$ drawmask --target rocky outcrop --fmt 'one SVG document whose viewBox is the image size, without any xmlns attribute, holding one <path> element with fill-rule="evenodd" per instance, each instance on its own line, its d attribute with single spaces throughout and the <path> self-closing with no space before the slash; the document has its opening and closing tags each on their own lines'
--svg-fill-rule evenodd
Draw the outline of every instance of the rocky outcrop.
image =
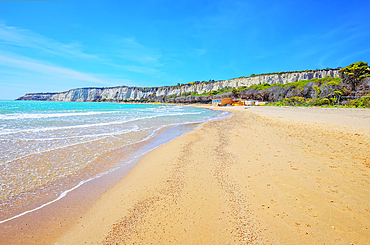
<svg viewBox="0 0 370 245">
<path fill-rule="evenodd" d="M 240 97 L 246 99 L 260 100 L 267 101 L 276 102 L 284 99 L 285 98 L 298 97 L 309 98 L 313 98 L 317 97 L 317 93 L 313 86 L 317 86 L 319 87 L 323 97 L 328 97 L 330 93 L 333 94 L 332 92 L 341 88 L 338 86 L 331 86 L 321 85 L 316 83 L 310 82 L 304 86 L 299 89 L 293 86 L 281 87 L 277 86 L 273 86 L 269 88 L 265 89 L 257 90 L 253 88 L 244 90 L 240 93 Z"/>
<path fill-rule="evenodd" d="M 180 86 L 173 86 L 146 88 L 121 86 L 120 87 L 104 88 L 84 88 L 72 89 L 68 91 L 59 93 L 37 93 L 27 94 L 17 99 L 20 100 L 32 100 L 55 101 L 109 101 L 138 100 L 151 98 L 153 100 L 160 101 L 184 103 L 183 101 L 190 101 L 186 103 L 199 102 L 204 103 L 211 100 L 211 96 L 181 97 L 177 97 L 183 94 L 195 92 L 200 94 L 224 88 L 241 87 L 243 86 L 248 87 L 252 85 L 264 84 L 265 83 L 272 84 L 277 83 L 284 84 L 309 79 L 329 77 L 339 77 L 339 73 L 337 69 L 326 69 L 324 70 L 301 72 L 280 73 L 268 75 L 260 75 L 252 77 L 242 77 L 228 80 L 224 80 L 212 82 L 207 82 L 187 84 Z"/>
<path fill-rule="evenodd" d="M 370 94 L 370 77 L 366 77 L 368 78 L 363 79 L 361 83 L 359 85 L 356 90 L 357 93 L 355 94 L 358 96 L 364 96 Z"/>
</svg>

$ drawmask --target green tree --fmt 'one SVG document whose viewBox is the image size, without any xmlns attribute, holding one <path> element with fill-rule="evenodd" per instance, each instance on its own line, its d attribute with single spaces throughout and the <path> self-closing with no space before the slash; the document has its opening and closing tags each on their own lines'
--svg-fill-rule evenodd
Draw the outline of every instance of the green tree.
<svg viewBox="0 0 370 245">
<path fill-rule="evenodd" d="M 357 85 L 358 85 L 363 78 L 368 77 L 370 76 L 370 70 L 367 62 L 360 61 L 349 65 L 339 70 L 340 76 L 343 80 L 345 83 L 349 84 L 352 88 L 352 90 L 355 90 Z"/>
</svg>

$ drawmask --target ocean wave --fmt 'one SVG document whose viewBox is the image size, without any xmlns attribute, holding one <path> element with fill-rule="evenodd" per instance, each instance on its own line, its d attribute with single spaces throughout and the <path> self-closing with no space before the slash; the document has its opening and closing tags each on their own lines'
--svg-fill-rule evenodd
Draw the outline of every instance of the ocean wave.
<svg viewBox="0 0 370 245">
<path fill-rule="evenodd" d="M 140 130 L 137 126 L 132 129 L 120 131 L 108 134 L 100 134 L 103 136 L 98 137 L 98 136 L 92 139 L 88 140 L 81 141 L 70 144 L 60 145 L 56 147 L 48 148 L 22 155 L 19 155 L 18 157 L 7 160 L 2 163 L 0 163 L 0 166 L 7 164 L 16 160 L 17 160 L 37 154 L 41 154 L 47 152 L 48 152 L 73 146 L 91 142 L 98 140 L 100 140 L 108 137 L 111 136 L 122 134 L 128 134 L 126 133 L 136 132 Z"/>
<path fill-rule="evenodd" d="M 65 140 L 71 139 L 88 138 L 97 138 L 101 137 L 117 135 L 134 131 L 136 131 L 140 128 L 136 125 L 133 125 L 134 129 L 130 129 L 126 130 L 116 131 L 108 133 L 102 133 L 86 135 L 80 135 L 63 137 L 59 137 L 43 138 L 17 138 L 5 139 L 8 141 L 46 141 Z M 0 140 L 4 140 L 2 139 L 0 139 Z"/>
<path fill-rule="evenodd" d="M 32 119 L 43 119 L 50 118 L 65 117 L 86 116 L 116 113 L 122 113 L 122 111 L 103 111 L 99 112 L 95 111 L 92 111 L 88 112 L 75 112 L 55 113 L 34 113 L 36 114 L 28 113 L 24 113 L 4 114 L 0 114 L 0 120 L 13 120 Z"/>
<path fill-rule="evenodd" d="M 63 130 L 82 128 L 100 127 L 105 126 L 117 125 L 140 120 L 156 118 L 157 117 L 175 116 L 188 115 L 198 115 L 204 113 L 202 112 L 180 112 L 176 113 L 160 114 L 157 115 L 132 118 L 127 120 L 123 120 L 104 123 L 88 124 L 79 125 L 75 125 L 60 127 L 52 127 L 36 128 L 32 129 L 12 130 L 2 130 L 2 132 L 0 132 L 0 135 L 5 135 L 21 133 L 30 133 L 50 131 Z"/>
</svg>

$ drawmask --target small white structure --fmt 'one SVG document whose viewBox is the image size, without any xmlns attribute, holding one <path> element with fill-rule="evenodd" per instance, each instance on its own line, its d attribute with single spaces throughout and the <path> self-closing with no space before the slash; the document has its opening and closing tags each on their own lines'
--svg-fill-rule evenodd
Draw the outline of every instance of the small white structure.
<svg viewBox="0 0 370 245">
<path fill-rule="evenodd" d="M 244 103 L 244 105 L 249 106 L 256 106 L 269 104 L 267 102 L 255 100 L 246 100 Z"/>
</svg>

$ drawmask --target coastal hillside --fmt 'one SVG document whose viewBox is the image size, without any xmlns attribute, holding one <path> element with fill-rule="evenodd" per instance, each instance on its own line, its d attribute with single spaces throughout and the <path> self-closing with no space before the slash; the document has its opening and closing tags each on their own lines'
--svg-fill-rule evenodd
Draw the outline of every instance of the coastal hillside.
<svg viewBox="0 0 370 245">
<path fill-rule="evenodd" d="M 147 101 L 170 102 L 184 102 L 183 99 L 177 101 L 175 98 L 186 95 L 196 94 L 200 95 L 214 91 L 225 89 L 247 87 L 264 84 L 285 84 L 305 80 L 329 77 L 339 77 L 339 69 L 324 69 L 322 70 L 313 70 L 290 72 L 281 72 L 269 74 L 252 75 L 249 77 L 241 77 L 228 80 L 195 82 L 170 86 L 144 88 L 140 87 L 130 87 L 124 86 L 105 88 L 80 88 L 58 93 L 30 93 L 20 97 L 18 100 L 58 101 L 96 102 L 103 101 L 138 101 L 143 100 Z M 210 102 L 210 96 L 197 96 L 197 100 L 188 102 Z"/>
</svg>

